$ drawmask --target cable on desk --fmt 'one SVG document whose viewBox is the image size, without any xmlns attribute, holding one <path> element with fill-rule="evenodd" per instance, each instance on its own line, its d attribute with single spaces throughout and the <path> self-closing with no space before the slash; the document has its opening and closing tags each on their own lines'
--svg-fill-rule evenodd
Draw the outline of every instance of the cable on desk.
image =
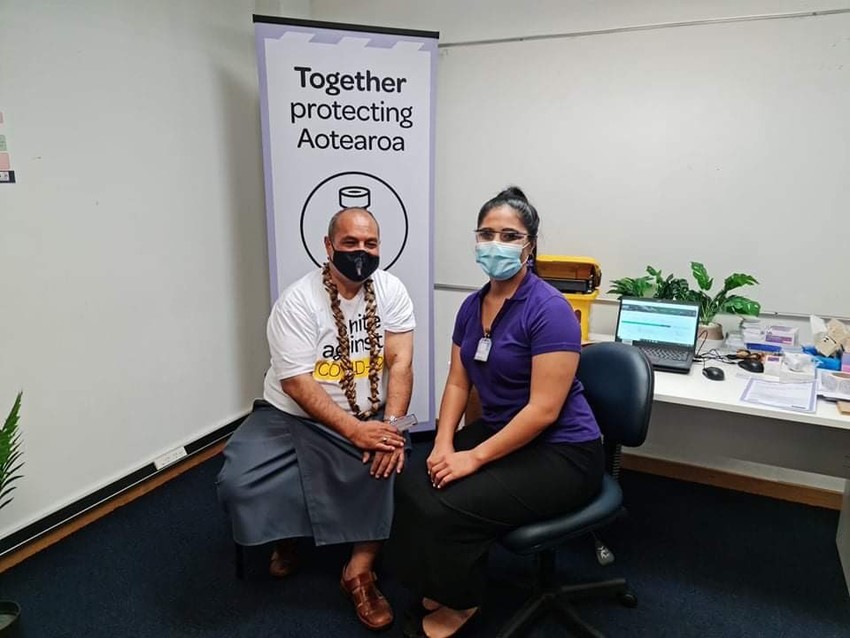
<svg viewBox="0 0 850 638">
<path fill-rule="evenodd" d="M 731 359 L 729 355 L 727 355 L 720 352 L 715 348 L 713 348 L 708 351 L 699 355 L 695 355 L 694 360 L 696 362 L 701 362 L 703 371 L 705 369 L 707 361 L 721 362 L 728 365 L 735 365 L 737 362 L 737 357 Z"/>
<path fill-rule="evenodd" d="M 697 345 L 695 353 L 695 360 L 701 353 L 701 351 L 705 344 L 707 340 L 707 336 L 708 334 L 707 330 L 704 330 L 697 335 Z M 699 341 L 700 337 L 702 337 L 702 342 Z"/>
</svg>

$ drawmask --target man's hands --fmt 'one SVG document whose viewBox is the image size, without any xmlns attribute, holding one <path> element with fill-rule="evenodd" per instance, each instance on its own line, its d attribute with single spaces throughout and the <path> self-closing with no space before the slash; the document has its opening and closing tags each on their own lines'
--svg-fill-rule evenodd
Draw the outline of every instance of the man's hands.
<svg viewBox="0 0 850 638">
<path fill-rule="evenodd" d="M 362 450 L 362 463 L 368 463 L 371 459 L 370 475 L 376 478 L 388 478 L 393 472 L 400 473 L 404 467 L 405 459 L 404 447 L 405 443 L 405 438 L 395 427 L 387 423 L 375 420 L 367 420 L 359 423 L 356 429 L 348 438 L 354 445 Z"/>
<path fill-rule="evenodd" d="M 405 453 L 403 448 L 399 448 L 390 453 L 380 452 L 375 452 L 369 474 L 376 478 L 388 478 L 394 472 L 401 473 L 405 464 Z M 371 452 L 364 452 L 363 463 L 368 462 L 371 455 Z"/>
<path fill-rule="evenodd" d="M 392 425 L 375 420 L 361 421 L 347 437 L 354 445 L 365 452 L 371 451 L 389 453 L 404 447 L 405 439 Z"/>
</svg>

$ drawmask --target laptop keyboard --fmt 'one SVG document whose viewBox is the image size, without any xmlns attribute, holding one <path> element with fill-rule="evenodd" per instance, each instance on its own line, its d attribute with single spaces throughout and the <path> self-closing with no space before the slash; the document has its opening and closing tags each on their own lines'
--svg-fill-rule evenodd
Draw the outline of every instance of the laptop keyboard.
<svg viewBox="0 0 850 638">
<path fill-rule="evenodd" d="M 679 361 L 686 361 L 688 358 L 689 351 L 680 349 L 673 349 L 662 346 L 651 346 L 641 345 L 640 349 L 650 357 L 656 359 Z"/>
</svg>

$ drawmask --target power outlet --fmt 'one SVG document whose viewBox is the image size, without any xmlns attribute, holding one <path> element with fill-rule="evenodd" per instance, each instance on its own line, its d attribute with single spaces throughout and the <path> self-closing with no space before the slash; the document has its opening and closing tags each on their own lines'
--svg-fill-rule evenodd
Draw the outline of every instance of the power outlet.
<svg viewBox="0 0 850 638">
<path fill-rule="evenodd" d="M 162 455 L 154 460 L 154 464 L 157 470 L 158 471 L 186 457 L 187 453 L 184 447 L 177 448 Z"/>
</svg>

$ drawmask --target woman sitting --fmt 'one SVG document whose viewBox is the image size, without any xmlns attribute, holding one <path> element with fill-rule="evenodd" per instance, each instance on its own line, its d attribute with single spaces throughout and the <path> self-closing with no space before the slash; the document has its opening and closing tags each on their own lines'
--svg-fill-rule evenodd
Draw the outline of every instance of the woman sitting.
<svg viewBox="0 0 850 638">
<path fill-rule="evenodd" d="M 604 464 L 600 432 L 576 375 L 581 347 L 580 325 L 565 296 L 530 272 L 527 263 L 536 243 L 540 217 L 520 189 L 513 187 L 500 193 L 481 207 L 475 232 L 476 259 L 491 281 L 464 301 L 456 317 L 450 368 L 441 403 L 434 447 L 424 466 L 411 466 L 396 482 L 396 511 L 388 545 L 388 560 L 401 580 L 422 598 L 421 607 L 405 629 L 406 635 L 440 638 L 457 635 L 477 618 L 485 591 L 487 552 L 494 541 L 514 528 L 580 507 L 600 490 Z M 457 430 L 473 386 L 478 390 L 483 418 Z"/>
</svg>

